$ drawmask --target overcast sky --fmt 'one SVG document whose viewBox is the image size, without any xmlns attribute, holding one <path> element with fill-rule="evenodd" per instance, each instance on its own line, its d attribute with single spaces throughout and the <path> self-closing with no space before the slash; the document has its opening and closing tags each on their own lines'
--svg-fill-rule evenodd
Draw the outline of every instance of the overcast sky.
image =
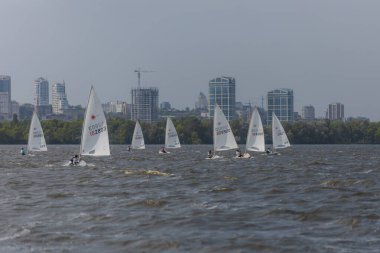
<svg viewBox="0 0 380 253">
<path fill-rule="evenodd" d="M 294 90 L 296 112 L 301 110 L 301 106 L 311 104 L 315 106 L 317 116 L 322 116 L 329 103 L 340 102 L 344 104 L 346 116 L 366 116 L 376 121 L 380 120 L 380 0 L 374 0 L 245 0 L 132 0 L 0 0 L 0 74 L 12 75 L 12 99 L 22 103 L 33 101 L 33 80 L 41 76 L 47 78 L 51 82 L 65 80 L 69 104 L 86 104 L 90 87 L 93 84 L 102 102 L 121 100 L 131 102 L 130 90 L 137 85 L 136 68 L 156 71 L 142 74 L 142 85 L 160 88 L 160 101 L 168 101 L 176 108 L 193 107 L 200 91 L 208 95 L 208 81 L 220 75 L 236 77 L 237 100 L 261 105 L 261 98 L 270 90 L 277 88 L 290 88 Z"/>
</svg>

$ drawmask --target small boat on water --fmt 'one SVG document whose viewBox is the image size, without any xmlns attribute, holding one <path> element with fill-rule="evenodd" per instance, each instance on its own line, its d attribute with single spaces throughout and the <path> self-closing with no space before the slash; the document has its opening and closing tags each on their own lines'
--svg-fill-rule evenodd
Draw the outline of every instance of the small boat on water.
<svg viewBox="0 0 380 253">
<path fill-rule="evenodd" d="M 285 131 L 280 121 L 277 117 L 273 111 L 272 118 L 272 138 L 273 146 L 272 151 L 268 154 L 274 154 L 272 155 L 280 154 L 275 151 L 278 149 L 290 147 L 290 143 L 287 136 Z"/>
<path fill-rule="evenodd" d="M 91 87 L 88 103 L 83 124 L 79 156 L 79 160 L 76 165 L 85 166 L 86 162 L 80 159 L 81 156 L 110 156 L 110 151 L 108 131 L 106 119 L 101 104 L 101 102 L 97 96 L 93 87 Z"/>
<path fill-rule="evenodd" d="M 28 140 L 28 144 L 27 149 L 29 155 L 33 152 L 38 151 L 36 152 L 43 151 L 47 151 L 46 141 L 45 140 L 43 130 L 39 119 L 35 109 L 32 119 L 29 130 Z"/>
<path fill-rule="evenodd" d="M 167 117 L 166 127 L 165 136 L 165 147 L 163 150 L 162 147 L 159 151 L 160 154 L 167 153 L 171 153 L 166 150 L 166 149 L 175 148 L 179 148 L 181 147 L 178 135 L 174 125 L 170 117 Z"/>
<path fill-rule="evenodd" d="M 238 149 L 238 145 L 237 144 L 229 123 L 225 116 L 223 112 L 217 104 L 215 104 L 214 114 L 213 129 L 214 154 L 212 155 L 208 154 L 208 159 L 216 159 L 221 157 L 217 155 L 216 156 L 215 152 L 220 151 L 224 151 L 234 149 Z"/>
<path fill-rule="evenodd" d="M 143 133 L 141 127 L 138 120 L 136 122 L 132 139 L 131 146 L 132 149 L 145 149 L 145 145 Z"/>
<path fill-rule="evenodd" d="M 254 107 L 250 120 L 247 136 L 246 146 L 246 150 L 244 153 L 242 157 L 237 157 L 240 158 L 251 158 L 251 156 L 247 151 L 258 152 L 265 152 L 265 146 L 264 131 L 261 118 L 259 113 L 257 107 Z"/>
</svg>

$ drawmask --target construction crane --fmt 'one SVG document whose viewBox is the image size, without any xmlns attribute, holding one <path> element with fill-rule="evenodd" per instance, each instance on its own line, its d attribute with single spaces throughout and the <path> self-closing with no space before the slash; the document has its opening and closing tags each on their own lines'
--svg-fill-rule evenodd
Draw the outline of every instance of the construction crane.
<svg viewBox="0 0 380 253">
<path fill-rule="evenodd" d="M 140 68 L 139 68 L 133 72 L 137 72 L 138 82 L 138 88 L 142 87 L 140 86 L 141 84 L 141 73 L 144 73 L 153 72 L 155 71 L 143 70 Z"/>
</svg>

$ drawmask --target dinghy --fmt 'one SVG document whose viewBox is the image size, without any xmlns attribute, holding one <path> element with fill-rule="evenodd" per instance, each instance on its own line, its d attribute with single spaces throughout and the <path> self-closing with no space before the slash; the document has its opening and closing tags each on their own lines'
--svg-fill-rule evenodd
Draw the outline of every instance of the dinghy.
<svg viewBox="0 0 380 253">
<path fill-rule="evenodd" d="M 221 158 L 215 154 L 216 151 L 224 151 L 234 149 L 238 149 L 238 147 L 234 136 L 230 126 L 223 112 L 217 104 L 215 106 L 214 112 L 213 133 L 214 149 L 214 154 L 212 157 L 208 157 L 208 159 L 212 159 Z"/>
<path fill-rule="evenodd" d="M 93 87 L 91 89 L 87 107 L 83 124 L 80 151 L 80 156 L 110 156 L 110 152 L 108 131 L 106 119 L 99 99 L 97 96 Z M 85 161 L 81 160 L 78 165 L 82 166 L 86 165 Z"/>
<path fill-rule="evenodd" d="M 175 148 L 179 148 L 181 147 L 178 135 L 174 125 L 170 117 L 167 117 L 166 127 L 165 136 L 165 149 L 160 149 L 159 153 L 161 154 L 166 153 L 171 153 L 165 150 L 166 149 Z"/>
<path fill-rule="evenodd" d="M 276 149 L 278 149 L 290 147 L 290 143 L 287 136 L 285 131 L 281 123 L 273 111 L 272 118 L 272 134 L 273 148 L 271 153 L 268 154 L 274 154 L 274 155 L 278 154 L 276 151 Z"/>
<path fill-rule="evenodd" d="M 136 121 L 136 122 L 132 139 L 131 146 L 132 149 L 145 149 L 145 145 L 144 138 L 141 127 L 138 121 Z"/>
<path fill-rule="evenodd" d="M 252 113 L 249 125 L 247 136 L 246 146 L 246 150 L 242 157 L 238 157 L 241 158 L 251 158 L 251 155 L 246 151 L 261 152 L 265 152 L 265 148 L 264 131 L 260 115 L 256 106 L 254 109 Z"/>
<path fill-rule="evenodd" d="M 31 154 L 31 152 L 40 151 L 47 151 L 47 148 L 42 127 L 38 117 L 36 111 L 34 111 L 30 126 L 28 140 L 28 144 L 27 148 L 28 154 Z"/>
</svg>

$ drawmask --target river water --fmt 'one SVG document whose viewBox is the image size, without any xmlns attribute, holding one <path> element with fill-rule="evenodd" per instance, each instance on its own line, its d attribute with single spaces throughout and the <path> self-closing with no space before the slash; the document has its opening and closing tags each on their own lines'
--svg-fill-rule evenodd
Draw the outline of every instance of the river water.
<svg viewBox="0 0 380 253">
<path fill-rule="evenodd" d="M 233 152 L 218 153 L 226 158 L 214 160 L 205 160 L 210 145 L 198 145 L 185 146 L 168 154 L 158 155 L 159 146 L 148 145 L 146 150 L 127 152 L 126 146 L 112 146 L 110 158 L 86 158 L 87 167 L 71 167 L 65 165 L 72 154 L 78 150 L 78 146 L 49 146 L 49 151 L 31 156 L 19 156 L 19 146 L 0 146 L 0 214 L 0 252 L 205 252 L 380 252 L 380 146 L 354 145 L 301 145 L 282 150 L 279 156 L 256 155 L 254 159 L 233 159 Z"/>
</svg>

